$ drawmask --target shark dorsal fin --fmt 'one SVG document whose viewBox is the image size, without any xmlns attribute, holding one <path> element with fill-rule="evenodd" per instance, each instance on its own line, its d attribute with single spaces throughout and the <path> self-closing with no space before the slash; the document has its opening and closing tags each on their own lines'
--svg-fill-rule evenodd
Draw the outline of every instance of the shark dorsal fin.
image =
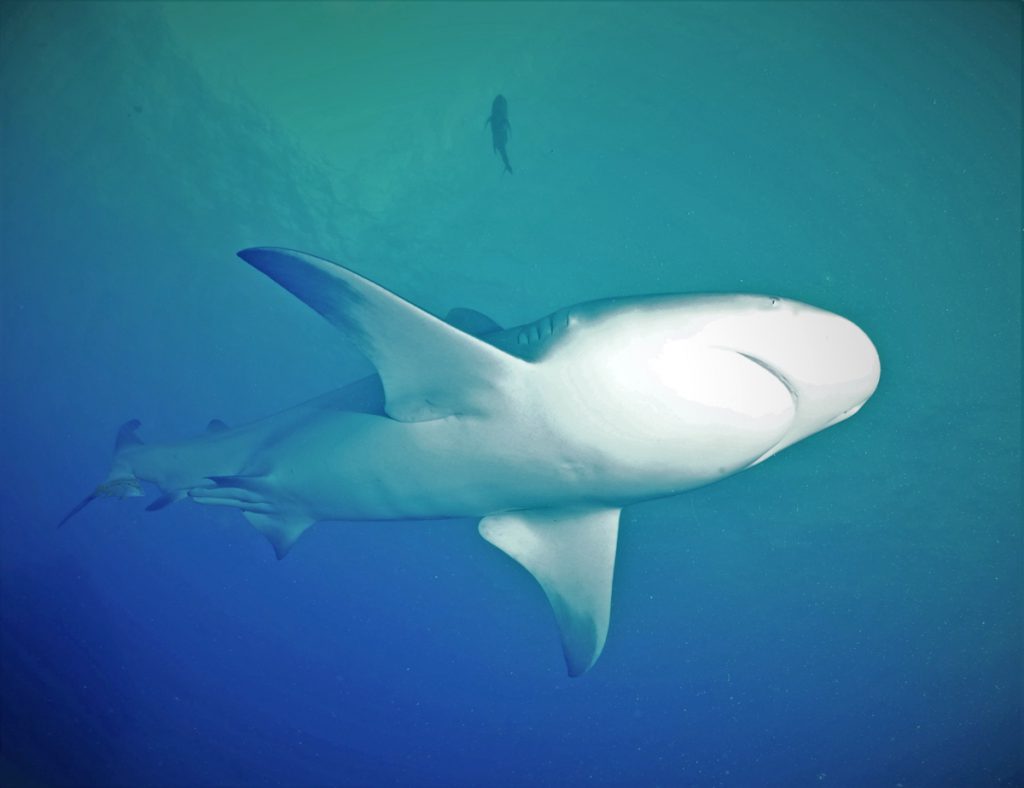
<svg viewBox="0 0 1024 788">
<path fill-rule="evenodd" d="M 376 366 L 384 387 L 387 415 L 399 421 L 420 421 L 485 410 L 511 373 L 524 362 L 450 325 L 342 266 L 301 252 L 267 247 L 247 249 L 238 253 L 241 258 L 287 289 L 349 336 L 365 356 Z"/>
<path fill-rule="evenodd" d="M 137 436 L 136 431 L 141 425 L 140 419 L 133 419 L 122 424 L 119 429 L 115 439 L 115 454 L 125 448 L 128 447 L 142 444 L 141 439 Z"/>
<path fill-rule="evenodd" d="M 579 676 L 593 665 L 603 649 L 608 629 L 620 509 L 552 509 L 508 512 L 487 516 L 479 524 L 480 535 L 523 565 L 541 585 L 552 607 L 559 626 L 569 676 Z"/>
<path fill-rule="evenodd" d="M 206 428 L 207 433 L 215 434 L 226 431 L 229 429 L 227 425 L 224 421 L 215 418 L 210 420 Z"/>
</svg>

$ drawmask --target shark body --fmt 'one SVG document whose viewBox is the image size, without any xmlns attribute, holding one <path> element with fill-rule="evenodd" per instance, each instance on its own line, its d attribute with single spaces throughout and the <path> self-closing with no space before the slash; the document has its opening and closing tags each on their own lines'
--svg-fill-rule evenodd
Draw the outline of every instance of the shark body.
<svg viewBox="0 0 1024 788">
<path fill-rule="evenodd" d="M 457 309 L 442 321 L 345 268 L 305 253 L 258 247 L 239 256 L 296 295 L 349 336 L 380 374 L 251 424 L 231 428 L 214 421 L 203 435 L 173 444 L 147 445 L 136 438 L 137 421 L 122 426 L 108 480 L 70 514 L 99 494 L 140 495 L 140 481 L 155 483 L 163 493 L 151 510 L 188 496 L 197 503 L 238 508 L 283 556 L 307 528 L 317 521 L 480 518 L 480 534 L 527 568 L 542 586 L 556 614 L 570 676 L 586 672 L 598 658 L 607 635 L 619 518 L 623 506 L 687 491 L 756 465 L 792 443 L 852 416 L 876 390 L 880 372 L 879 358 L 868 336 L 847 319 L 798 302 L 756 295 L 654 296 L 597 301 L 564 309 L 526 325 L 503 329 L 480 313 Z"/>
</svg>

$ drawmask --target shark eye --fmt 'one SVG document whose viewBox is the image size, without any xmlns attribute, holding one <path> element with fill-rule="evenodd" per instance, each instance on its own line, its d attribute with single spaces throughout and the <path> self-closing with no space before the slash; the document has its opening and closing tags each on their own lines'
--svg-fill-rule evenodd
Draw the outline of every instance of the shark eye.
<svg viewBox="0 0 1024 788">
<path fill-rule="evenodd" d="M 776 297 L 771 297 L 770 300 L 772 306 L 776 306 L 779 303 L 780 299 Z"/>
</svg>

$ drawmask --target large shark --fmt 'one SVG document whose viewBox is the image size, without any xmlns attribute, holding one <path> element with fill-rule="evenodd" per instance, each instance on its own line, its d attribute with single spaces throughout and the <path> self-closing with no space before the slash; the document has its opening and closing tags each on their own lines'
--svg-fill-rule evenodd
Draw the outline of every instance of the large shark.
<svg viewBox="0 0 1024 788">
<path fill-rule="evenodd" d="M 110 476 L 70 514 L 100 495 L 141 496 L 141 482 L 154 483 L 163 493 L 150 510 L 188 496 L 197 503 L 237 508 L 271 543 L 280 558 L 315 521 L 478 518 L 481 536 L 523 565 L 539 581 L 555 612 L 570 676 L 587 672 L 601 653 L 608 629 L 619 519 L 622 507 L 687 491 L 755 466 L 791 444 L 854 415 L 877 388 L 881 363 L 866 333 L 845 318 L 802 303 L 759 295 L 663 295 L 609 299 L 568 307 L 530 323 L 505 330 L 480 313 L 462 309 L 441 320 L 344 267 L 304 253 L 276 248 L 249 248 L 238 255 L 298 297 L 351 338 L 380 374 L 264 419 L 234 429 L 214 420 L 203 435 L 174 444 L 146 445 L 136 437 L 137 420 L 121 426 Z"/>
</svg>

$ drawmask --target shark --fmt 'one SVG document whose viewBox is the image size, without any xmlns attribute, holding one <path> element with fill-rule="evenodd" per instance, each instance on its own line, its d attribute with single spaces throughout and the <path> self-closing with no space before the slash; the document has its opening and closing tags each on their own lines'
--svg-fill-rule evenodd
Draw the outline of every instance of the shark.
<svg viewBox="0 0 1024 788">
<path fill-rule="evenodd" d="M 553 610 L 569 675 L 580 676 L 594 665 L 607 641 L 620 516 L 625 507 L 683 493 L 757 466 L 794 443 L 854 416 L 874 393 L 881 377 L 878 351 L 863 330 L 844 317 L 798 301 L 753 294 L 669 294 L 603 299 L 560 309 L 533 322 L 506 328 L 474 309 L 453 309 L 443 320 L 343 266 L 304 252 L 261 246 L 240 251 L 239 257 L 306 303 L 343 333 L 375 367 L 377 374 L 255 422 L 231 427 L 216 419 L 198 436 L 167 444 L 142 443 L 136 419 L 119 428 L 112 467 L 104 482 L 65 516 L 64 522 L 97 497 L 143 496 L 143 482 L 160 488 L 151 511 L 181 500 L 239 510 L 282 558 L 315 522 L 475 518 L 482 537 L 523 566 L 540 584 Z"/>
</svg>

